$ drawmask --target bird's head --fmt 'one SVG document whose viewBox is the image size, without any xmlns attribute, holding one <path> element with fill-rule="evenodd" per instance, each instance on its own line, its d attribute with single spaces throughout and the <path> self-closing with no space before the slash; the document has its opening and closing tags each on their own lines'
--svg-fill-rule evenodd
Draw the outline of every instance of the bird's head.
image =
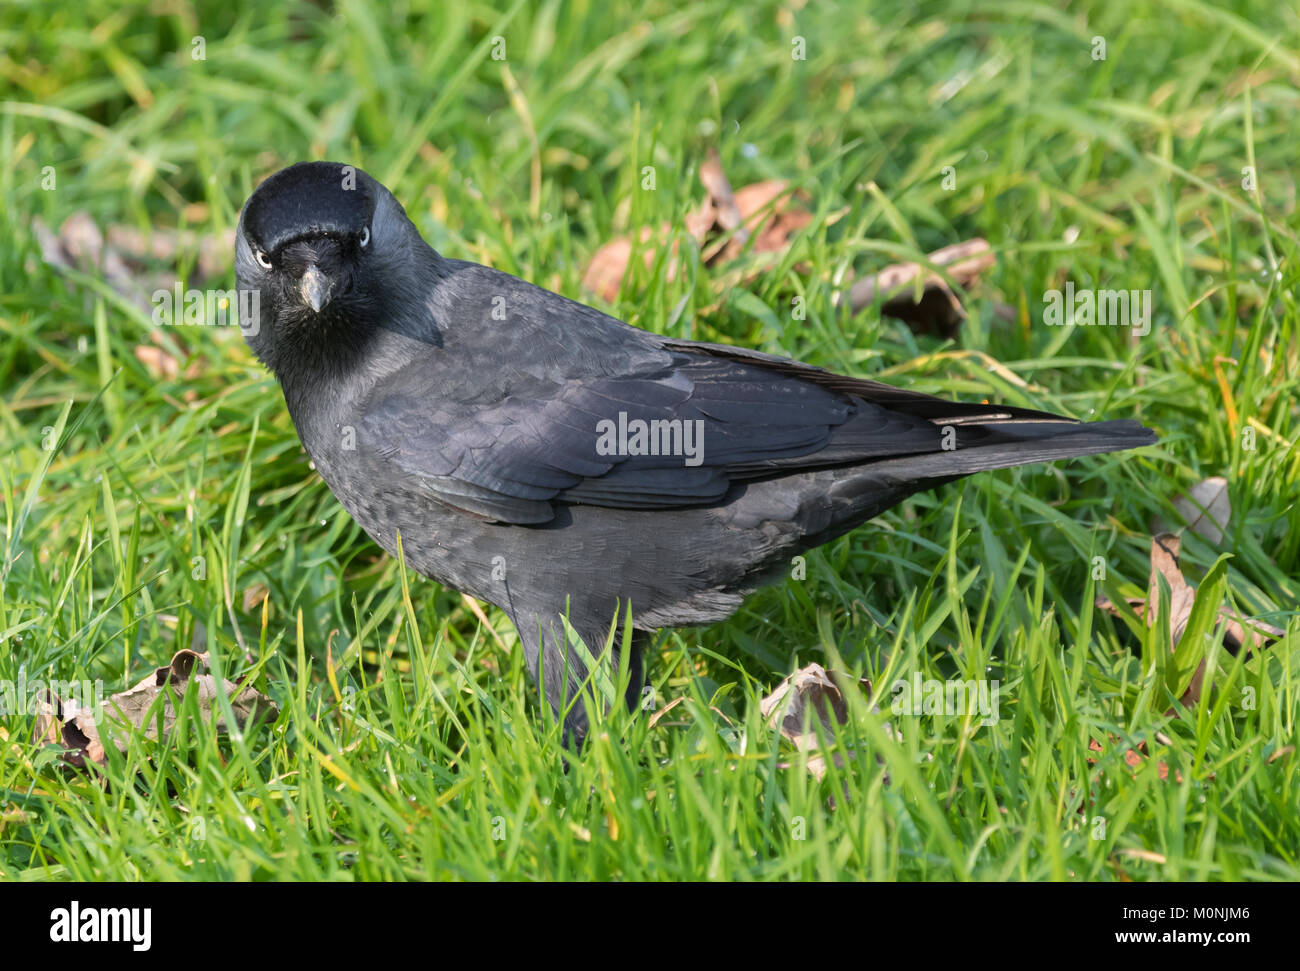
<svg viewBox="0 0 1300 971">
<path fill-rule="evenodd" d="M 236 242 L 236 275 L 240 290 L 258 292 L 259 319 L 243 329 L 256 354 L 275 369 L 274 357 L 287 346 L 319 345 L 356 336 L 398 284 L 396 271 L 409 262 L 412 240 L 420 238 L 400 205 L 384 186 L 355 166 L 332 162 L 302 162 L 279 171 L 260 184 L 242 209 Z"/>
</svg>

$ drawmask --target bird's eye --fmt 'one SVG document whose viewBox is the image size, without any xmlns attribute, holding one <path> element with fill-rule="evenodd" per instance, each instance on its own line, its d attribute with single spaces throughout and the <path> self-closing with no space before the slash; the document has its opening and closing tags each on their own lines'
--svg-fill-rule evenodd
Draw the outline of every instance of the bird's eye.
<svg viewBox="0 0 1300 971">
<path fill-rule="evenodd" d="M 271 269 L 272 265 L 266 254 L 259 250 L 255 250 L 254 254 L 259 264 L 266 269 Z"/>
<path fill-rule="evenodd" d="M 364 231 L 358 244 L 363 248 L 367 246 L 370 240 L 370 230 L 368 226 L 363 230 Z"/>
</svg>

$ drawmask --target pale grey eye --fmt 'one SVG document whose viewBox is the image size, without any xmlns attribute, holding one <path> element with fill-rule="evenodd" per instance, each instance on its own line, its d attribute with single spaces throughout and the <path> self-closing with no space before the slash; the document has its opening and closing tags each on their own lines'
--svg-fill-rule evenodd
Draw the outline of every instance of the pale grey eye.
<svg viewBox="0 0 1300 971">
<path fill-rule="evenodd" d="M 364 230 L 359 244 L 362 248 L 366 247 L 370 239 L 370 230 L 368 226 Z"/>
<path fill-rule="evenodd" d="M 261 250 L 254 250 L 255 257 L 260 265 L 266 269 L 271 269 L 272 265 L 268 257 Z"/>
</svg>

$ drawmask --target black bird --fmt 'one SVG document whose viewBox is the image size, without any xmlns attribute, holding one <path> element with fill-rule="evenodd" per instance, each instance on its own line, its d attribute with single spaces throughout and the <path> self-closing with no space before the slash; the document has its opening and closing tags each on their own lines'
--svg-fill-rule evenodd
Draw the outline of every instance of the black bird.
<svg viewBox="0 0 1300 971">
<path fill-rule="evenodd" d="M 440 255 L 426 243 L 389 190 L 354 166 L 315 161 L 293 165 L 263 181 L 243 207 L 235 246 L 239 288 L 259 292 L 258 318 L 243 323 L 250 348 L 277 376 L 300 439 L 325 481 L 349 514 L 391 555 L 400 539 L 407 562 L 427 577 L 504 609 L 517 627 L 530 671 L 558 712 L 587 675 L 580 651 L 569 650 L 562 615 L 596 656 L 615 622 L 631 607 L 634 629 L 628 702 L 634 705 L 645 682 L 643 644 L 656 628 L 721 622 L 758 586 L 788 575 L 792 557 L 852 530 L 912 494 L 976 472 L 1153 444 L 1155 435 L 1131 420 L 1086 423 L 1023 408 L 952 402 L 745 349 L 660 337 L 497 270 Z M 576 743 L 586 734 L 587 716 L 580 703 L 567 706 L 566 737 Z"/>
</svg>

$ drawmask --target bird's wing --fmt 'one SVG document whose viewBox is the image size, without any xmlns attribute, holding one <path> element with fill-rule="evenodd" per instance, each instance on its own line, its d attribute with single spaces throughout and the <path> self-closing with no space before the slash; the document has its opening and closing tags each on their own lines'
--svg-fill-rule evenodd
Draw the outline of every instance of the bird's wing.
<svg viewBox="0 0 1300 971">
<path fill-rule="evenodd" d="M 514 375 L 507 389 L 452 398 L 423 367 L 408 367 L 387 379 L 365 404 L 357 438 L 397 474 L 415 479 L 442 503 L 495 521 L 536 525 L 552 520 L 557 502 L 646 509 L 706 504 L 720 500 L 736 481 L 942 449 L 941 427 L 932 417 L 910 413 L 866 398 L 869 389 L 898 390 L 859 381 L 858 394 L 822 385 L 809 378 L 816 370 L 777 358 L 779 368 L 760 358 L 721 357 L 698 345 L 679 345 L 640 373 L 576 377 Z M 989 418 L 1007 413 L 981 405 L 976 411 Z M 944 404 L 956 416 L 973 406 Z M 931 403 L 938 400 L 918 395 L 909 400 Z"/>
<path fill-rule="evenodd" d="M 646 510 L 716 503 L 739 481 L 951 448 L 943 426 L 961 427 L 955 444 L 964 447 L 1026 432 L 998 430 L 1041 422 L 1040 435 L 1072 423 L 1057 416 L 1016 408 L 958 403 L 826 371 L 796 361 L 722 345 L 667 340 L 629 326 L 591 308 L 483 266 L 446 260 L 447 275 L 427 306 L 441 328 L 439 349 L 423 353 L 383 380 L 363 404 L 358 446 L 375 452 L 381 469 L 412 480 L 443 503 L 496 522 L 547 524 L 561 502 Z"/>
</svg>

